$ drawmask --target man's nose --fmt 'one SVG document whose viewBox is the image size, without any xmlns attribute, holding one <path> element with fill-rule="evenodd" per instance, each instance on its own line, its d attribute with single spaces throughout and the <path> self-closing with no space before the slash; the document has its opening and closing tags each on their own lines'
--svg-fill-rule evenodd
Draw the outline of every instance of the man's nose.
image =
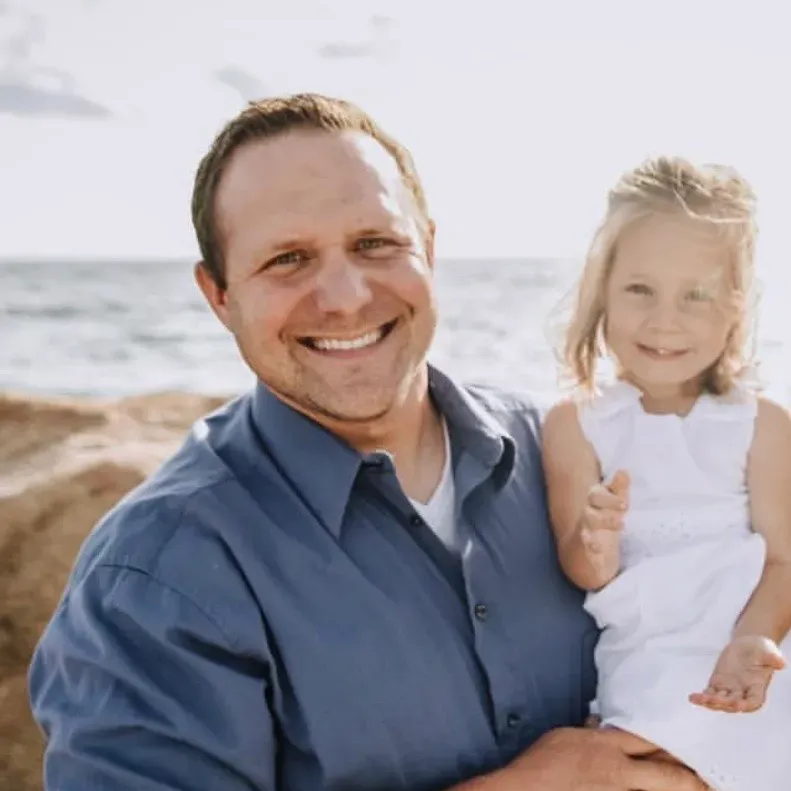
<svg viewBox="0 0 791 791">
<path fill-rule="evenodd" d="M 325 257 L 320 266 L 315 285 L 315 297 L 318 308 L 325 313 L 337 313 L 350 315 L 356 313 L 371 300 L 371 293 L 364 270 L 344 253 L 335 253 Z"/>
</svg>

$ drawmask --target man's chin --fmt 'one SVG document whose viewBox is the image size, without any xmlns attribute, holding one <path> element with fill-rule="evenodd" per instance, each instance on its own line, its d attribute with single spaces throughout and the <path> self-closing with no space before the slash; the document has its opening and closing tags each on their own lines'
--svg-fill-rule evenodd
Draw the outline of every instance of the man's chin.
<svg viewBox="0 0 791 791">
<path fill-rule="evenodd" d="M 384 419 L 391 411 L 396 399 L 392 397 L 360 398 L 359 393 L 345 400 L 337 399 L 316 399 L 312 404 L 312 412 L 319 418 L 324 418 L 336 423 L 357 424 L 371 423 Z"/>
<path fill-rule="evenodd" d="M 401 375 L 392 369 L 388 371 L 380 371 L 378 376 L 371 372 L 364 376 L 334 382 L 314 377 L 303 376 L 300 388 L 281 389 L 279 393 L 283 399 L 308 416 L 332 428 L 332 424 L 354 424 L 358 425 L 380 421 L 396 409 L 410 401 L 415 394 L 415 385 L 421 380 L 414 371 Z"/>
</svg>

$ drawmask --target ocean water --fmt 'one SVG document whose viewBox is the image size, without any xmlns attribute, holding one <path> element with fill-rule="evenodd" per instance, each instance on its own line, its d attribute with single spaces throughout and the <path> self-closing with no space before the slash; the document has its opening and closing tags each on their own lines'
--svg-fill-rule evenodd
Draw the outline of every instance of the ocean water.
<svg viewBox="0 0 791 791">
<path fill-rule="evenodd" d="M 209 310 L 192 279 L 191 266 L 185 262 L 154 262 L 125 263 L 109 262 L 33 262 L 0 264 L 0 390 L 77 395 L 116 396 L 166 390 L 227 394 L 243 391 L 252 383 L 251 375 L 241 362 L 231 337 Z M 572 261 L 519 259 L 510 260 L 439 260 L 436 273 L 441 320 L 430 359 L 461 379 L 497 384 L 533 393 L 540 402 L 549 401 L 557 395 L 557 368 L 550 342 L 559 305 L 571 287 L 580 264 Z M 780 309 L 761 333 L 759 347 L 771 392 L 786 402 L 791 394 L 791 318 Z"/>
</svg>

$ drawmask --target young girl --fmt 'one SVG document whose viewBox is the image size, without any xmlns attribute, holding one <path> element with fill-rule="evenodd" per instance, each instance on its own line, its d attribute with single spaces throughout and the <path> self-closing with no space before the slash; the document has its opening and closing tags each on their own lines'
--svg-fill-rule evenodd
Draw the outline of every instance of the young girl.
<svg viewBox="0 0 791 791">
<path fill-rule="evenodd" d="M 681 159 L 658 158 L 626 174 L 610 194 L 607 214 L 589 252 L 565 341 L 564 360 L 578 394 L 552 408 L 546 418 L 543 437 L 550 509 L 562 566 L 575 584 L 588 591 L 586 606 L 602 630 L 595 654 L 600 681 L 595 705 L 603 725 L 629 730 L 666 757 L 686 764 L 716 791 L 787 791 L 791 786 L 791 670 L 784 670 L 791 619 L 791 417 L 782 407 L 758 395 L 749 382 L 746 354 L 755 234 L 754 195 L 740 175 L 720 167 L 696 167 Z M 609 384 L 597 389 L 597 364 L 607 354 L 618 372 Z"/>
</svg>

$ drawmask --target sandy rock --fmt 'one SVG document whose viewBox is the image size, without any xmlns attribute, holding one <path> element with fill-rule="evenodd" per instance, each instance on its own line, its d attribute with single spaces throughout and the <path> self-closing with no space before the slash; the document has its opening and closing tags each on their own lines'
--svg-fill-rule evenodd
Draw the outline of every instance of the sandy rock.
<svg viewBox="0 0 791 791">
<path fill-rule="evenodd" d="M 61 596 L 65 582 L 81 543 L 102 515 L 177 449 L 190 425 L 202 415 L 220 406 L 227 398 L 178 393 L 162 393 L 116 401 L 49 399 L 0 393 L 0 746 L 0 790 L 41 791 L 42 738 L 30 715 L 26 687 L 27 668 L 33 648 Z"/>
</svg>

